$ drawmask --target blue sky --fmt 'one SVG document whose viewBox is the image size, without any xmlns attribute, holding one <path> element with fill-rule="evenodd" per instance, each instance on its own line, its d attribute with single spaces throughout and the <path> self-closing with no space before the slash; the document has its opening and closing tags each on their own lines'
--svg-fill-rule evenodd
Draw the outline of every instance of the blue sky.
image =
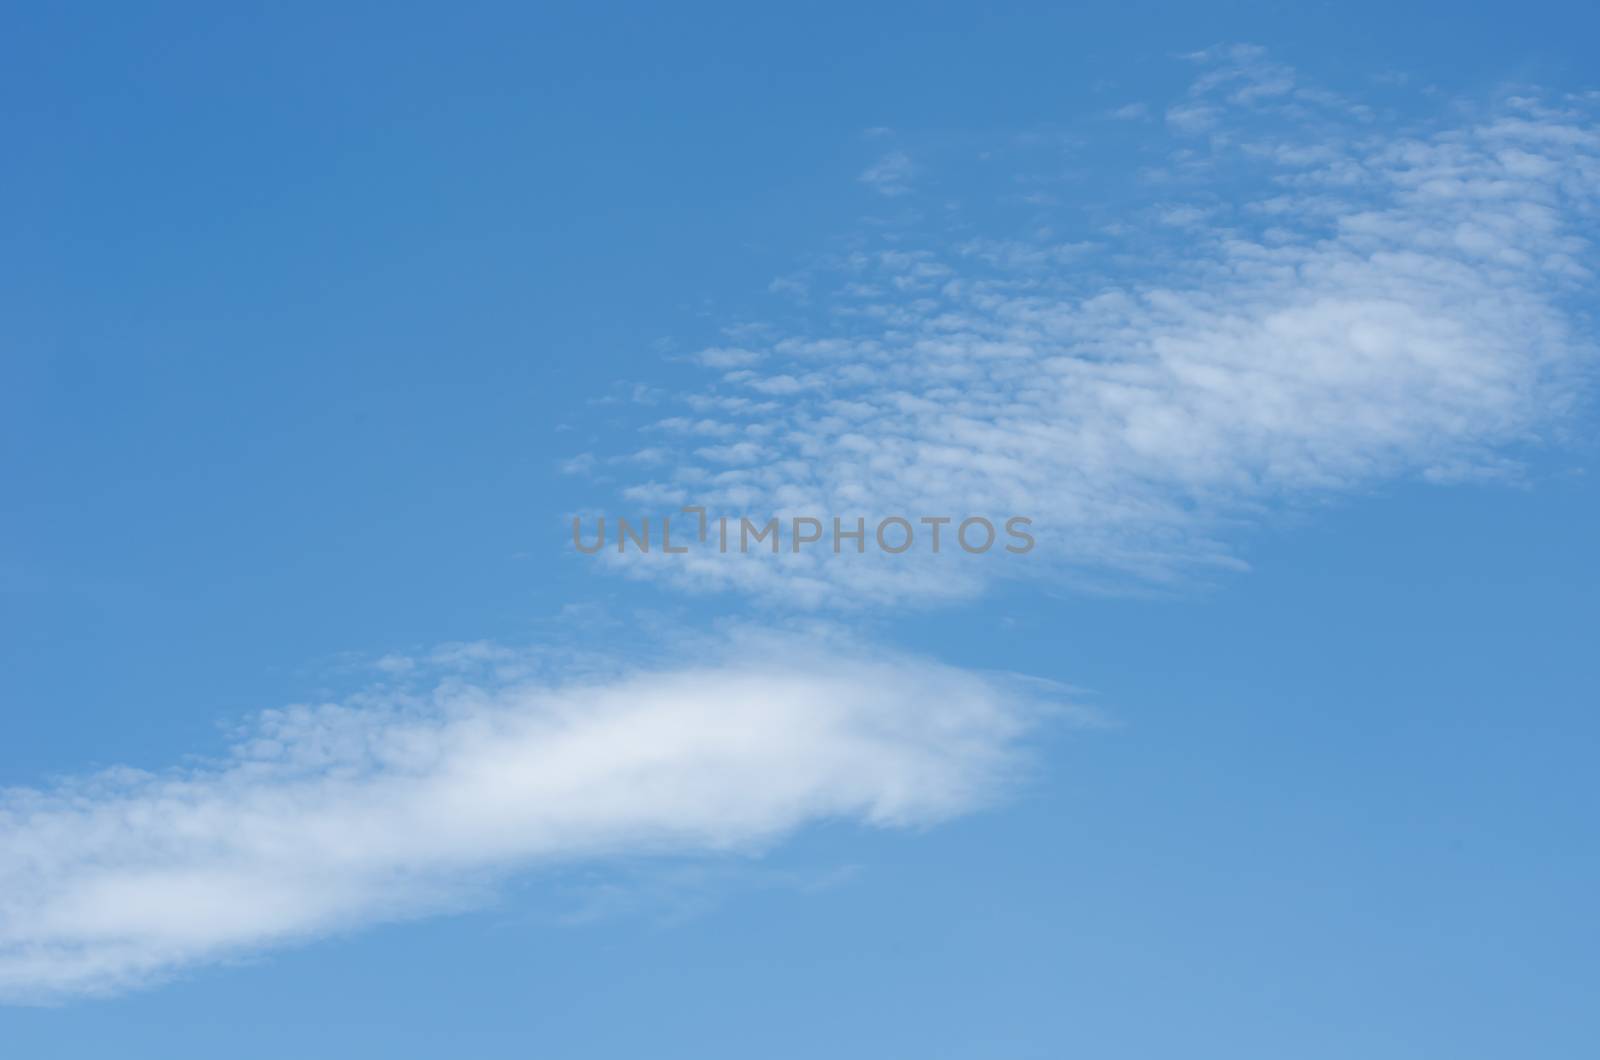
<svg viewBox="0 0 1600 1060">
<path fill-rule="evenodd" d="M 6 508 L 0 523 L 0 1039 L 17 1055 L 486 1055 L 1582 1057 L 1596 1049 L 1595 602 L 1594 226 L 1600 191 L 1596 15 L 1581 5 L 1289 8 L 1253 4 L 796 11 L 287 6 L 246 15 L 185 6 L 16 14 L 0 50 L 8 165 L 0 168 L 0 392 Z M 687 502 L 735 513 L 1030 515 L 1040 543 L 1028 556 L 579 556 L 569 520 L 668 514 Z"/>
</svg>

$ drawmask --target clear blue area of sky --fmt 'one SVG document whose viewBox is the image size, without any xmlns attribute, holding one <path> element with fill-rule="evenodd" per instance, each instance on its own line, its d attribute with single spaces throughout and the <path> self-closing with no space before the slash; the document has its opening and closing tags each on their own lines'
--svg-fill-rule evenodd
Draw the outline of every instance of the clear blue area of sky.
<svg viewBox="0 0 1600 1060">
<path fill-rule="evenodd" d="M 0 33 L 0 512 L 0 785 L 23 785 L 113 762 L 156 767 L 223 746 L 217 723 L 319 693 L 339 659 L 455 640 L 536 638 L 572 602 L 653 607 L 666 595 L 571 562 L 556 515 L 593 499 L 557 466 L 573 448 L 556 428 L 622 380 L 668 381 L 658 340 L 701 345 L 866 208 L 867 127 L 940 135 L 1035 127 L 1134 99 L 1163 104 L 1190 74 L 1171 56 L 1223 41 L 1252 41 L 1338 89 L 1390 70 L 1470 96 L 1511 81 L 1600 88 L 1600 11 L 1587 4 L 1130 4 L 727 7 L 104 4 L 9 10 Z M 0 1053 L 9 1056 L 846 1056 L 1400 1058 L 1592 1057 L 1600 1047 L 1597 610 L 1595 447 L 1581 435 L 1533 459 L 1527 488 L 1397 486 L 1268 523 L 1242 543 L 1252 569 L 1178 597 L 1086 596 L 1013 585 L 973 605 L 873 620 L 875 636 L 960 664 L 1036 673 L 1083 689 L 1117 724 L 1047 734 L 1030 781 L 1004 806 L 921 834 L 814 828 L 758 859 L 532 875 L 491 908 L 294 948 L 114 1000 L 0 1011 Z M 604 870 L 640 894 L 630 909 L 578 924 L 563 923 Z M 745 605 L 696 598 L 671 604 L 694 623 Z"/>
</svg>

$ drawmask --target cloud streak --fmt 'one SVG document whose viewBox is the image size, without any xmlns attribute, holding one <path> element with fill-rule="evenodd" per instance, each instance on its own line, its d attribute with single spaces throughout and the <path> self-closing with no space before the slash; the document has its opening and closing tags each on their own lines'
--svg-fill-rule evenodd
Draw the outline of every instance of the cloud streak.
<svg viewBox="0 0 1600 1060">
<path fill-rule="evenodd" d="M 833 298 L 802 327 L 772 328 L 765 343 L 745 342 L 750 359 L 683 399 L 691 414 L 660 421 L 657 434 L 679 446 L 623 499 L 664 509 L 684 502 L 735 515 L 1031 515 L 1041 547 L 1027 562 L 962 556 L 717 555 L 608 559 L 689 588 L 733 588 L 801 605 L 828 606 L 970 596 L 1004 577 L 1169 580 L 1239 563 L 1229 538 L 1238 524 L 1274 506 L 1402 478 L 1448 480 L 1514 471 L 1511 450 L 1539 442 L 1571 412 L 1592 368 L 1595 347 L 1576 304 L 1594 288 L 1592 235 L 1600 193 L 1600 141 L 1593 98 L 1510 97 L 1415 128 L 1376 118 L 1371 108 L 1309 85 L 1253 48 L 1231 48 L 1194 56 L 1202 70 L 1187 96 L 1170 109 L 1158 164 L 1139 171 L 1144 203 L 1069 239 L 1039 224 L 1014 237 L 961 223 L 890 231 L 835 260 Z"/>
<path fill-rule="evenodd" d="M 0 999 L 29 1002 L 122 990 L 195 966 L 357 926 L 479 901 L 509 871 L 624 855 L 743 851 L 814 820 L 845 819 L 883 827 L 923 825 L 972 810 L 996 796 L 1015 766 L 1015 745 L 1038 699 L 1006 678 L 972 674 L 911 657 L 851 650 L 824 640 L 766 633 L 737 635 L 701 663 L 561 678 L 531 676 L 518 653 L 478 645 L 434 658 L 458 669 L 431 683 L 384 684 L 339 703 L 266 712 L 222 761 L 155 774 L 120 768 L 44 790 L 11 790 L 0 801 Z M 384 673 L 424 672 L 414 660 L 385 657 Z"/>
</svg>

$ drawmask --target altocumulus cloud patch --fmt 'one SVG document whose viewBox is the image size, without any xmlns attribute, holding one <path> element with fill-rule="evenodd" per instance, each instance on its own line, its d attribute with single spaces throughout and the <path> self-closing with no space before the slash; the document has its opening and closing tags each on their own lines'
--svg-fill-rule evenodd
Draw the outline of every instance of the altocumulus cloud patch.
<svg viewBox="0 0 1600 1060">
<path fill-rule="evenodd" d="M 1144 198 L 1068 240 L 1054 227 L 999 234 L 933 200 L 807 273 L 807 324 L 742 325 L 739 347 L 719 346 L 698 358 L 717 377 L 651 426 L 650 456 L 617 502 L 662 515 L 682 504 L 760 518 L 1029 515 L 1040 547 L 1027 561 L 916 549 L 901 557 L 831 552 L 604 556 L 609 562 L 686 587 L 725 587 L 820 607 L 974 595 L 995 579 L 1090 576 L 1163 580 L 1238 561 L 1223 528 L 1272 505 L 1403 477 L 1437 480 L 1516 475 L 1514 451 L 1560 428 L 1593 365 L 1594 346 L 1573 303 L 1593 286 L 1593 233 L 1600 169 L 1595 96 L 1508 94 L 1405 127 L 1367 106 L 1301 83 L 1294 71 L 1247 47 L 1195 55 L 1200 73 L 1126 175 Z"/>
</svg>

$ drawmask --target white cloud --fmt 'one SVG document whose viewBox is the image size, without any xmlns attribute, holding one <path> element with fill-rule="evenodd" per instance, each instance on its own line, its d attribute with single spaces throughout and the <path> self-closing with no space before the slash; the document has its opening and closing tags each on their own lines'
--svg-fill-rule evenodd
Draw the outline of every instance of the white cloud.
<svg viewBox="0 0 1600 1060">
<path fill-rule="evenodd" d="M 1141 213 L 1155 224 L 1106 226 L 1107 241 L 1064 243 L 1058 229 L 1013 235 L 897 229 L 843 261 L 838 290 L 812 328 L 776 334 L 738 385 L 781 400 L 758 416 L 710 415 L 732 437 L 761 425 L 761 462 L 711 469 L 681 450 L 668 495 L 734 515 L 1031 515 L 1041 547 L 1026 561 L 911 552 L 903 556 L 694 554 L 606 559 L 695 588 L 739 587 L 791 603 L 837 605 L 974 594 L 995 578 L 1106 575 L 1170 579 L 1213 565 L 1236 566 L 1226 531 L 1269 505 L 1402 477 L 1439 481 L 1507 477 L 1514 447 L 1536 442 L 1575 405 L 1594 360 L 1594 342 L 1573 302 L 1593 288 L 1591 236 L 1600 199 L 1600 135 L 1586 101 L 1505 100 L 1473 117 L 1384 132 L 1359 105 L 1304 87 L 1253 49 L 1219 52 L 1225 69 L 1204 74 L 1187 104 L 1207 109 L 1205 147 L 1168 143 L 1173 168 Z M 1202 208 L 1162 208 L 1178 189 Z"/>
<path fill-rule="evenodd" d="M 1197 135 L 1212 129 L 1218 124 L 1221 114 L 1217 108 L 1199 103 L 1186 103 L 1170 107 L 1165 114 L 1167 123 L 1176 131 L 1190 135 Z"/>
<path fill-rule="evenodd" d="M 893 231 L 840 263 L 838 292 L 801 329 L 754 326 L 694 359 L 719 376 L 626 462 L 660 467 L 660 476 L 624 488 L 624 497 L 758 515 L 1030 515 L 1041 547 L 1031 561 L 926 556 L 652 554 L 636 566 L 692 586 L 733 586 L 799 603 L 838 604 L 971 595 L 994 579 L 1094 569 L 1160 578 L 1203 564 L 1236 564 L 1222 540 L 1228 527 L 1275 502 L 1406 476 L 1442 481 L 1515 476 L 1505 448 L 1534 439 L 1570 405 L 1593 352 L 1570 303 L 1592 285 L 1589 242 L 1600 184 L 1600 137 L 1588 113 L 1520 98 L 1476 119 L 1408 133 L 1374 128 L 1364 108 L 1302 84 L 1255 49 L 1224 49 L 1167 121 L 1188 139 L 1172 145 L 1149 228 L 1105 222 L 1092 242 L 1045 228 L 1023 233 Z M 1002 788 L 1034 699 L 1017 683 L 914 659 L 768 635 L 738 637 L 697 663 L 621 672 L 604 666 L 550 679 L 523 653 L 479 642 L 377 661 L 390 683 L 332 705 L 267 712 L 222 761 L 155 774 L 124 770 L 0 796 L 0 998 L 28 1000 L 124 989 L 194 966 L 362 925 L 482 900 L 495 880 L 518 869 L 640 852 L 689 853 L 754 848 L 812 820 L 845 818 L 882 826 L 925 824 L 981 806 Z M 885 195 L 907 191 L 911 160 L 894 152 L 861 177 Z M 601 459 L 584 453 L 569 469 L 592 471 Z"/>
<path fill-rule="evenodd" d="M 192 966 L 369 923 L 482 900 L 486 886 L 509 870 L 624 854 L 728 851 L 760 845 L 812 820 L 844 818 L 879 826 L 919 825 L 971 810 L 992 798 L 1011 772 L 1013 743 L 1028 718 L 1030 692 L 1004 678 L 978 675 L 907 657 L 850 650 L 816 637 L 769 633 L 737 635 L 705 662 L 623 673 L 599 669 L 563 681 L 538 677 L 530 656 L 487 644 L 454 645 L 433 654 L 433 662 L 458 668 L 435 685 L 381 686 L 336 704 L 266 712 L 222 762 L 154 774 L 121 768 L 45 790 L 10 790 L 0 800 L 0 999 L 31 1001 L 130 988 Z"/>
<path fill-rule="evenodd" d="M 560 462 L 559 469 L 564 475 L 589 475 L 594 471 L 597 459 L 593 453 L 584 452 Z"/>
<path fill-rule="evenodd" d="M 693 359 L 702 366 L 714 369 L 729 369 L 749 366 L 759 361 L 761 354 L 746 349 L 731 347 L 714 347 L 701 350 L 694 355 Z"/>
<path fill-rule="evenodd" d="M 859 180 L 883 195 L 891 197 L 902 195 L 910 190 L 909 180 L 915 171 L 915 166 L 908 155 L 900 151 L 894 151 L 886 154 L 860 174 Z"/>
</svg>

